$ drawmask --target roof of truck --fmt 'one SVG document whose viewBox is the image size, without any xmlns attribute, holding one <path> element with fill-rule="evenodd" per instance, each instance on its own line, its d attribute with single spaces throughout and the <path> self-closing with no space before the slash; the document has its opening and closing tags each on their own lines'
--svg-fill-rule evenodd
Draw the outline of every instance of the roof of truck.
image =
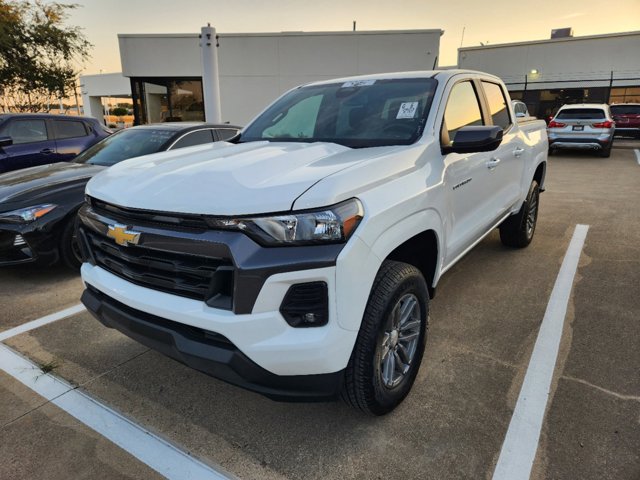
<svg viewBox="0 0 640 480">
<path fill-rule="evenodd" d="M 485 76 L 500 80 L 497 76 L 483 72 L 459 69 L 453 69 L 439 70 L 434 70 L 416 71 L 396 72 L 382 73 L 344 77 L 314 82 L 304 85 L 319 85 L 355 81 L 380 80 L 386 79 L 421 78 L 429 78 L 448 79 L 456 75 L 465 74 L 472 74 Z"/>
</svg>

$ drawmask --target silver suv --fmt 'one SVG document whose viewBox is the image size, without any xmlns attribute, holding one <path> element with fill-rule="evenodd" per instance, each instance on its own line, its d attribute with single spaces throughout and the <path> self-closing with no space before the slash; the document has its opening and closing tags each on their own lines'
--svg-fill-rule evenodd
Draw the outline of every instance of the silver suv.
<svg viewBox="0 0 640 480">
<path fill-rule="evenodd" d="M 615 128 L 615 123 L 607 104 L 577 104 L 562 106 L 548 125 L 549 154 L 553 154 L 556 149 L 589 149 L 597 151 L 603 157 L 610 157 Z"/>
</svg>

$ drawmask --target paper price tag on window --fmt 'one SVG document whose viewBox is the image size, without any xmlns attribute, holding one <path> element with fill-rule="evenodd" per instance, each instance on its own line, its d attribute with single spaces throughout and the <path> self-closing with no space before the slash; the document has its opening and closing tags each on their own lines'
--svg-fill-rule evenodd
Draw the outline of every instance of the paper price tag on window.
<svg viewBox="0 0 640 480">
<path fill-rule="evenodd" d="M 396 119 L 409 119 L 414 118 L 418 107 L 419 102 L 405 102 L 401 104 L 397 114 Z"/>
<path fill-rule="evenodd" d="M 375 80 L 356 80 L 352 81 L 349 81 L 345 82 L 342 86 L 342 88 L 356 87 L 367 86 L 373 85 L 375 82 Z"/>
</svg>

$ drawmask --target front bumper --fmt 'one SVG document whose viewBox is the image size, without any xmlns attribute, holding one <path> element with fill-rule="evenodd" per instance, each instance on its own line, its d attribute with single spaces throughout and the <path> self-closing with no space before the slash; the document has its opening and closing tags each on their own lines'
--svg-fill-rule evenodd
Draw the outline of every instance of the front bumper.
<svg viewBox="0 0 640 480">
<path fill-rule="evenodd" d="M 44 264 L 51 264 L 56 262 L 59 257 L 58 244 L 59 238 L 56 232 L 53 232 L 43 229 L 39 222 L 35 222 L 31 224 L 0 224 L 0 266 L 6 266 L 37 262 Z"/>
<path fill-rule="evenodd" d="M 193 368 L 235 385 L 257 392 L 275 400 L 326 400 L 336 398 L 341 389 L 343 380 L 343 371 L 324 374 L 284 376 L 276 375 L 257 365 L 224 336 L 203 329 L 172 321 L 132 308 L 101 293 L 89 286 L 82 295 L 82 302 L 93 315 L 107 327 L 116 329 L 137 341 Z"/>
</svg>

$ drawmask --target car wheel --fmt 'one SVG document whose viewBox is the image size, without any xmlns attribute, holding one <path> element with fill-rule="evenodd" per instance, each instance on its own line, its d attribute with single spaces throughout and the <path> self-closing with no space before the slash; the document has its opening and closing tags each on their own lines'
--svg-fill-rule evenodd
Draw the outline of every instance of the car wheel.
<svg viewBox="0 0 640 480">
<path fill-rule="evenodd" d="M 555 154 L 555 149 L 551 147 L 549 147 L 548 150 L 548 156 L 551 156 Z"/>
<path fill-rule="evenodd" d="M 77 237 L 77 229 L 78 219 L 76 214 L 74 213 L 69 221 L 65 225 L 61 236 L 60 253 L 61 258 L 64 264 L 73 269 L 78 269 L 82 263 L 82 257 Z"/>
<path fill-rule="evenodd" d="M 407 396 L 415 380 L 422 358 L 425 346 L 428 318 L 428 305 L 429 297 L 426 282 L 418 269 L 409 264 L 392 261 L 384 261 L 375 279 L 354 349 L 345 372 L 345 380 L 342 396 L 346 403 L 369 414 L 382 415 L 391 411 Z"/>
<path fill-rule="evenodd" d="M 609 158 L 611 154 L 612 144 L 609 144 L 609 146 L 605 148 L 600 149 L 599 152 L 600 157 L 607 158 Z"/>
<path fill-rule="evenodd" d="M 521 248 L 528 246 L 531 242 L 536 228 L 539 204 L 539 186 L 536 180 L 533 180 L 524 203 L 518 213 L 507 218 L 499 227 L 500 237 L 502 243 L 506 246 Z"/>
</svg>

